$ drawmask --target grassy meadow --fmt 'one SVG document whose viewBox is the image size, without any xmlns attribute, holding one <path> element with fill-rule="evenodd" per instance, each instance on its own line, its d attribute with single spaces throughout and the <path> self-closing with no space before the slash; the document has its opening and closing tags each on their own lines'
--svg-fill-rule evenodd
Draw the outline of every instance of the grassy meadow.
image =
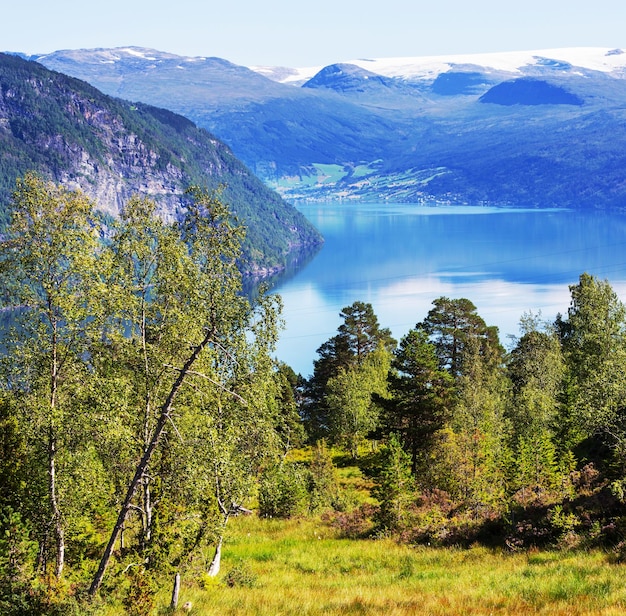
<svg viewBox="0 0 626 616">
<path fill-rule="evenodd" d="M 442 615 L 447 614 L 482 615 L 494 614 L 613 615 L 626 613 L 626 583 L 624 565 L 616 564 L 604 552 L 530 551 L 510 554 L 479 547 L 460 549 L 405 546 L 388 539 L 350 540 L 338 538 L 333 528 L 318 519 L 266 520 L 251 516 L 234 520 L 224 547 L 222 570 L 217 580 L 183 579 L 179 605 L 192 601 L 191 615 L 294 615 L 304 616 L 378 614 L 389 616 L 404 614 Z M 158 614 L 169 614 L 170 588 L 163 588 L 157 595 Z M 111 609 L 107 614 L 125 613 Z M 175 613 L 189 613 L 180 607 Z"/>
</svg>

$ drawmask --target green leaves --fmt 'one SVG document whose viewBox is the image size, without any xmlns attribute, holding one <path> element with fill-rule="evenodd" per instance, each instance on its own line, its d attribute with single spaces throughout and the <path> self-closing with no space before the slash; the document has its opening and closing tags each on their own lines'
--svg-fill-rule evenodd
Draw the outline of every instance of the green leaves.
<svg viewBox="0 0 626 616">
<path fill-rule="evenodd" d="M 601 281 L 588 274 L 581 274 L 578 284 L 570 287 L 572 298 L 567 320 L 562 326 L 563 347 L 571 379 L 573 394 L 573 403 L 578 415 L 580 424 L 588 432 L 601 431 L 611 435 L 611 440 L 622 447 L 626 446 L 626 436 L 623 431 L 621 415 L 626 404 L 626 386 L 624 378 L 626 371 L 626 308 L 607 281 Z"/>
<path fill-rule="evenodd" d="M 66 551 L 71 562 L 92 557 L 102 542 L 102 533 L 114 527 L 90 591 L 97 592 L 123 526 L 132 527 L 133 549 L 140 550 L 149 566 L 166 566 L 169 560 L 181 563 L 214 531 L 220 534 L 234 506 L 249 497 L 259 467 L 279 454 L 278 413 L 279 382 L 271 357 L 280 324 L 280 300 L 261 294 L 254 307 L 241 294 L 241 275 L 237 267 L 243 232 L 217 194 L 195 188 L 179 221 L 170 224 L 159 217 L 155 202 L 133 196 L 120 217 L 102 234 L 88 198 L 28 174 L 19 184 L 15 194 L 12 227 L 0 246 L 0 268 L 6 305 L 17 307 L 14 330 L 3 340 L 7 353 L 4 358 L 5 384 L 2 421 L 7 432 L 1 446 L 15 456 L 16 477 L 3 478 L 0 494 L 5 504 L 19 504 L 18 494 L 9 502 L 5 489 L 14 488 L 29 494 L 28 516 L 34 523 L 42 562 L 56 561 L 56 577 L 62 574 Z M 184 508 L 193 522 L 176 527 L 176 513 Z M 29 473 L 17 468 L 28 458 Z"/>
</svg>

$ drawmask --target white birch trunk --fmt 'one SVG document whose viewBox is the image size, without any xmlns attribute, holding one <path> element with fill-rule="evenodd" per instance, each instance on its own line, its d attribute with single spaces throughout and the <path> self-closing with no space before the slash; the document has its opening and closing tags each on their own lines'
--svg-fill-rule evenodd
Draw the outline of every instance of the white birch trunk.
<svg viewBox="0 0 626 616">
<path fill-rule="evenodd" d="M 220 537 L 217 545 L 215 551 L 215 553 L 208 572 L 209 577 L 215 577 L 219 574 L 221 562 L 221 551 L 223 538 Z"/>
</svg>

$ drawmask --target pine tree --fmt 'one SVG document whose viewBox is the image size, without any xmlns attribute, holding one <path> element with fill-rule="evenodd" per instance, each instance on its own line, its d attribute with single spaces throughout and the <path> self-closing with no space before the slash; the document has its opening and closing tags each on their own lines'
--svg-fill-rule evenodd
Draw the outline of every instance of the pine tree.
<svg viewBox="0 0 626 616">
<path fill-rule="evenodd" d="M 440 369 L 434 347 L 423 330 L 412 329 L 401 341 L 395 353 L 388 379 L 390 399 L 383 403 L 385 414 L 384 422 L 386 431 L 398 434 L 405 448 L 410 452 L 412 473 L 418 474 L 418 469 L 425 470 L 434 444 L 437 431 L 443 428 L 450 415 L 452 400 L 452 390 L 453 378 L 444 370 Z"/>
<path fill-rule="evenodd" d="M 382 348 L 386 353 L 391 353 L 396 343 L 388 329 L 380 326 L 371 304 L 358 301 L 342 310 L 340 314 L 344 322 L 338 328 L 339 333 L 320 346 L 317 351 L 320 357 L 314 361 L 314 371 L 305 388 L 305 400 L 302 406 L 303 419 L 310 440 L 315 441 L 330 437 L 334 429 L 336 434 L 337 418 L 332 417 L 334 411 L 328 405 L 329 382 L 333 379 L 349 380 L 354 378 L 359 366 L 365 363 L 368 357 Z M 337 390 L 337 382 L 332 386 Z"/>
</svg>

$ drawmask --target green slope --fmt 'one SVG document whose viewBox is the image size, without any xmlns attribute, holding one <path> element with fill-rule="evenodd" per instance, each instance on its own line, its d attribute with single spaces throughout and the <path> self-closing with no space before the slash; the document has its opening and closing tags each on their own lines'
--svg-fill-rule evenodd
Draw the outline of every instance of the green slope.
<svg viewBox="0 0 626 616">
<path fill-rule="evenodd" d="M 248 230 L 244 249 L 246 270 L 259 273 L 282 268 L 295 248 L 321 243 L 321 237 L 299 212 L 270 190 L 247 169 L 222 142 L 185 118 L 166 110 L 109 97 L 84 82 L 47 69 L 40 64 L 0 53 L 0 223 L 6 224 L 11 193 L 16 179 L 31 169 L 56 181 L 79 187 L 95 199 L 99 208 L 114 215 L 130 195 L 137 193 L 156 199 L 165 216 L 173 217 L 184 200 L 184 190 L 194 184 L 214 188 L 225 185 L 223 197 Z"/>
</svg>

